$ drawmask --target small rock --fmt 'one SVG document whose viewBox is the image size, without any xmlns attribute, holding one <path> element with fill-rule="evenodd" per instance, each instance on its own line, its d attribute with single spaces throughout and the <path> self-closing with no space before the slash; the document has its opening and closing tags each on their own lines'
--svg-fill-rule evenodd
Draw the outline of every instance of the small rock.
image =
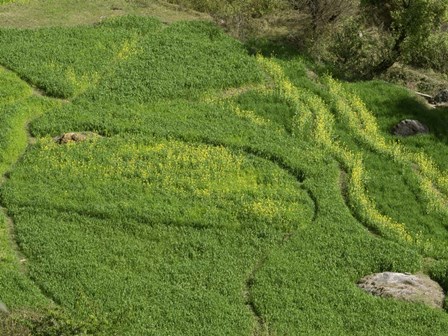
<svg viewBox="0 0 448 336">
<path fill-rule="evenodd" d="M 444 104 L 448 103 L 448 89 L 443 89 L 445 90 L 442 90 L 434 96 L 433 100 L 436 105 Z"/>
<path fill-rule="evenodd" d="M 54 138 L 55 142 L 59 143 L 60 144 L 65 144 L 71 142 L 81 142 L 99 136 L 98 134 L 91 132 L 70 132 L 68 133 L 64 133 L 61 135 Z"/>
<path fill-rule="evenodd" d="M 427 276 L 422 274 L 415 275 L 406 273 L 383 272 L 385 273 L 378 273 L 364 277 L 358 283 L 358 287 L 371 294 L 382 297 L 396 298 L 397 299 L 413 302 L 422 303 L 435 308 L 443 308 L 443 305 L 445 297 L 443 290 L 439 284 L 431 279 Z"/>
<path fill-rule="evenodd" d="M 397 125 L 393 127 L 392 132 L 394 135 L 403 136 L 412 136 L 412 135 L 428 133 L 429 132 L 429 128 L 425 125 L 418 121 L 416 120 L 406 119 L 401 121 L 397 124 Z"/>
</svg>

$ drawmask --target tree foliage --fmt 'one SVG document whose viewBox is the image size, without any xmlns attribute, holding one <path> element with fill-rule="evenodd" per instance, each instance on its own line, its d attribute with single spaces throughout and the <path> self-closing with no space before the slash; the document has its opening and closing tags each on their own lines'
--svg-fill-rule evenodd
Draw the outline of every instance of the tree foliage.
<svg viewBox="0 0 448 336">
<path fill-rule="evenodd" d="M 214 0 L 170 0 L 167 2 L 171 2 L 183 6 L 192 8 L 198 11 L 205 12 L 209 14 L 217 21 L 228 29 L 232 34 L 241 39 L 245 39 L 252 29 L 251 24 L 253 19 L 261 17 L 279 8 L 283 8 L 285 4 L 284 0 L 222 0 L 218 1 Z"/>
<path fill-rule="evenodd" d="M 321 33 L 331 25 L 338 22 L 342 19 L 353 15 L 356 9 L 358 1 L 356 0 L 289 0 L 290 7 L 295 10 L 299 10 L 303 11 L 309 15 L 311 29 L 315 33 Z"/>
<path fill-rule="evenodd" d="M 446 68 L 440 58 L 447 53 L 439 48 L 446 48 L 447 43 L 435 43 L 435 41 L 446 41 L 447 32 L 441 32 L 447 17 L 448 1 L 432 0 L 362 0 L 352 4 L 358 9 L 352 11 L 352 15 L 339 17 L 338 25 L 327 25 L 317 38 L 316 46 L 312 52 L 324 61 L 332 66 L 334 70 L 347 79 L 370 79 L 385 72 L 396 62 L 403 62 L 419 66 L 432 67 L 442 72 Z M 314 3 L 324 3 L 326 0 L 318 0 Z"/>
<path fill-rule="evenodd" d="M 444 0 L 363 0 L 362 4 L 365 8 L 364 12 L 367 18 L 375 25 L 383 28 L 385 32 L 391 36 L 393 40 L 390 56 L 376 65 L 376 72 L 381 72 L 386 70 L 403 55 L 407 53 L 412 53 L 412 50 L 417 48 L 425 43 L 425 42 L 432 33 L 439 30 L 446 19 L 448 10 L 448 1 Z"/>
<path fill-rule="evenodd" d="M 305 48 L 305 52 L 317 59 L 332 66 L 332 68 L 348 79 L 368 79 L 385 72 L 396 62 L 406 62 L 413 65 L 428 67 L 445 72 L 444 57 L 448 52 L 448 32 L 446 32 L 446 24 L 448 20 L 448 0 L 225 0 L 221 1 L 205 0 L 168 0 L 173 2 L 207 12 L 229 31 L 241 39 L 249 39 L 255 35 L 259 36 L 260 28 L 278 23 L 286 22 L 287 37 L 298 47 Z M 289 24 L 292 18 L 297 21 L 297 25 Z M 273 16 L 284 20 L 272 20 Z M 276 27 L 271 27 L 270 31 L 276 31 Z"/>
</svg>

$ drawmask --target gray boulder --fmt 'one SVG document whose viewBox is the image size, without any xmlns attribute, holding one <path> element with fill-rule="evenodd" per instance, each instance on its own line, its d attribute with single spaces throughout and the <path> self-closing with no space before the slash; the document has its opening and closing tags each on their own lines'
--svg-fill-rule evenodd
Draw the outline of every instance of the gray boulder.
<svg viewBox="0 0 448 336">
<path fill-rule="evenodd" d="M 378 273 L 364 277 L 358 283 L 358 287 L 371 294 L 382 297 L 398 299 L 413 302 L 422 303 L 435 308 L 442 308 L 445 297 L 443 290 L 439 284 L 431 279 L 427 276 L 422 274 L 413 275 L 408 273 L 401 273 L 385 272 L 383 273 Z"/>
<path fill-rule="evenodd" d="M 418 121 L 416 120 L 406 119 L 401 121 L 397 124 L 397 125 L 393 127 L 392 132 L 394 135 L 403 136 L 412 136 L 412 135 L 428 133 L 429 132 L 429 128 L 425 125 Z"/>
</svg>

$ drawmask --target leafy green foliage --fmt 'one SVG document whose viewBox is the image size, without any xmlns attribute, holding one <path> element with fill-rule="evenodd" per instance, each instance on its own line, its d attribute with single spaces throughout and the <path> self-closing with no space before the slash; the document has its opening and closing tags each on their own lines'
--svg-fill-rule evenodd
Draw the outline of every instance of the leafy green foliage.
<svg viewBox="0 0 448 336">
<path fill-rule="evenodd" d="M 366 16 L 370 18 L 377 26 L 384 27 L 385 33 L 389 33 L 393 40 L 390 49 L 390 56 L 373 66 L 374 71 L 378 72 L 382 72 L 386 70 L 396 62 L 407 55 L 411 55 L 423 45 L 427 43 L 428 36 L 435 31 L 440 30 L 442 24 L 446 18 L 448 11 L 448 5 L 445 1 L 431 0 L 409 0 L 405 1 L 395 0 L 382 1 L 370 0 L 364 0 L 361 2 L 368 5 Z"/>
<path fill-rule="evenodd" d="M 321 53 L 326 62 L 331 68 L 333 73 L 339 77 L 351 80 L 356 79 L 367 79 L 372 78 L 377 75 L 375 65 L 380 64 L 383 60 L 391 58 L 391 46 L 394 40 L 389 36 L 384 34 L 382 30 L 377 27 L 365 28 L 360 19 L 351 19 L 344 22 L 340 27 L 330 34 L 327 44 L 318 48 L 317 53 Z"/>
<path fill-rule="evenodd" d="M 429 0 L 408 0 L 404 1 L 398 0 L 388 0 L 384 1 L 372 0 L 361 0 L 363 4 L 374 6 L 371 8 L 377 11 L 371 13 L 379 15 L 377 19 L 386 25 L 386 28 L 394 32 L 398 38 L 403 34 L 412 40 L 420 42 L 434 30 L 434 28 L 438 28 L 446 17 L 448 6 L 445 1 Z"/>
<path fill-rule="evenodd" d="M 191 8 L 198 11 L 208 13 L 228 28 L 233 34 L 242 39 L 246 38 L 253 35 L 254 25 L 254 21 L 259 18 L 269 14 L 281 8 L 285 8 L 285 2 L 282 0 L 277 1 L 267 0 L 226 0 L 222 1 L 204 0 L 169 0 L 170 3 L 174 3 L 184 7 Z"/>
<path fill-rule="evenodd" d="M 418 45 L 407 45 L 405 48 L 409 50 L 405 57 L 406 63 L 425 68 L 430 69 L 447 74 L 448 72 L 448 67 L 446 60 L 448 57 L 448 32 L 436 32 L 428 35 L 422 43 Z"/>
<path fill-rule="evenodd" d="M 31 335 L 48 336 L 60 336 L 83 335 L 106 335 L 107 325 L 109 324 L 104 320 L 99 320 L 93 315 L 88 316 L 83 320 L 77 320 L 69 317 L 67 313 L 59 310 L 53 309 L 31 322 L 30 329 Z M 108 335 L 113 335 L 113 331 L 112 333 L 108 333 Z"/>
</svg>

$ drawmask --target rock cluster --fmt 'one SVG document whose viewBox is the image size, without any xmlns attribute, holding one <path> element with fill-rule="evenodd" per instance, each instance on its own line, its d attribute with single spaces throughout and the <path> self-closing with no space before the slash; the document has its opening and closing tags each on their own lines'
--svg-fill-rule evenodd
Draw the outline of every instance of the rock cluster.
<svg viewBox="0 0 448 336">
<path fill-rule="evenodd" d="M 64 133 L 54 138 L 55 142 L 59 144 L 65 144 L 71 142 L 81 142 L 98 136 L 100 136 L 95 133 L 91 132 L 71 132 L 67 133 Z"/>
<path fill-rule="evenodd" d="M 439 284 L 431 279 L 426 275 L 420 274 L 415 275 L 407 273 L 401 273 L 386 272 L 369 275 L 363 278 L 358 282 L 358 286 L 367 292 L 377 296 L 394 298 L 414 302 L 422 303 L 434 308 L 442 308 L 445 297 L 443 290 Z"/>
<path fill-rule="evenodd" d="M 448 89 L 443 89 L 445 90 L 441 90 L 438 94 L 436 94 L 433 99 L 434 104 L 439 105 L 447 104 L 448 102 Z"/>
</svg>

